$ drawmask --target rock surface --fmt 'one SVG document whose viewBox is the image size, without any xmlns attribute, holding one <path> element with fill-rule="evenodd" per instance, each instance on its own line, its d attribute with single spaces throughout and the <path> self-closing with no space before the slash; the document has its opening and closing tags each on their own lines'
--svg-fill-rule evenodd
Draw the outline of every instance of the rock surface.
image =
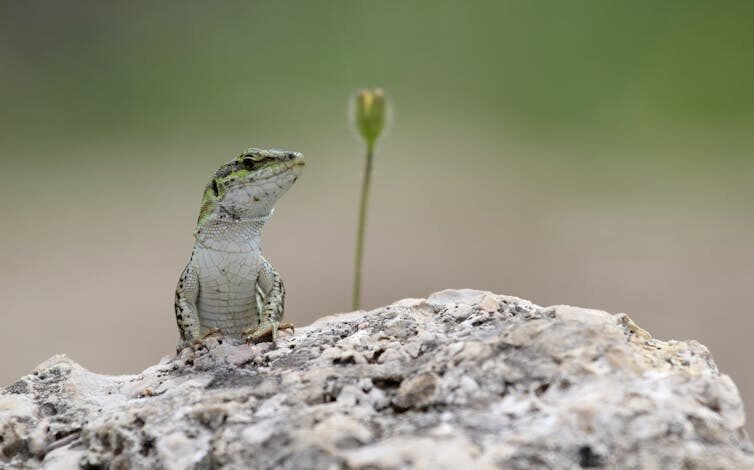
<svg viewBox="0 0 754 470">
<path fill-rule="evenodd" d="M 0 392 L 0 467 L 5 468 L 270 468 L 454 468 L 646 468 L 651 469 L 754 468 L 754 450 L 744 430 L 744 408 L 733 381 L 717 369 L 707 349 L 695 341 L 659 341 L 624 316 L 567 306 L 540 307 L 521 299 L 472 290 L 448 290 L 423 299 L 407 299 L 373 311 L 329 316 L 278 340 L 278 344 L 241 345 L 210 336 L 203 346 L 184 350 L 137 375 L 108 376 L 91 373 L 64 356 L 53 356 L 32 373 Z"/>
</svg>

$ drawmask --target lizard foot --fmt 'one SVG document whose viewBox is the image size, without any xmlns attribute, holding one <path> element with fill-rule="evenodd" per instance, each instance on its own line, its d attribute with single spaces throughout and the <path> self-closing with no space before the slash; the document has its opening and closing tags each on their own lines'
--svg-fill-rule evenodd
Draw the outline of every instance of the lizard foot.
<svg viewBox="0 0 754 470">
<path fill-rule="evenodd" d="M 219 328 L 211 328 L 199 338 L 200 342 L 211 336 L 216 335 L 221 335 L 223 334 L 221 329 Z"/>
<path fill-rule="evenodd" d="M 209 330 L 197 338 L 194 339 L 191 344 L 193 346 L 202 346 L 207 338 L 217 335 L 222 336 L 223 334 L 220 328 L 210 328 Z"/>
<path fill-rule="evenodd" d="M 247 342 L 258 342 L 270 336 L 273 343 L 276 341 L 278 334 L 278 330 L 287 329 L 294 330 L 294 325 L 290 323 L 282 323 L 275 321 L 263 321 L 258 327 L 246 330 L 244 336 Z"/>
</svg>

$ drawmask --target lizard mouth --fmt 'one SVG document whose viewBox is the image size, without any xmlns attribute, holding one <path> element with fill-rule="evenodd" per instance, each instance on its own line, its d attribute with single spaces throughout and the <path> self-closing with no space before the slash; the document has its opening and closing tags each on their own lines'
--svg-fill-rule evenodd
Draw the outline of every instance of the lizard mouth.
<svg viewBox="0 0 754 470">
<path fill-rule="evenodd" d="M 295 170 L 306 165 L 302 157 L 297 159 L 283 162 L 270 169 L 269 174 L 265 174 L 261 175 L 256 181 L 262 181 L 280 176 L 281 175 Z"/>
<path fill-rule="evenodd" d="M 298 172 L 305 164 L 303 157 L 299 157 L 293 160 L 281 162 L 279 164 L 260 171 L 261 174 L 257 174 L 251 177 L 244 178 L 240 178 L 230 183 L 227 187 L 237 187 L 249 185 L 276 179 L 286 174 Z"/>
</svg>

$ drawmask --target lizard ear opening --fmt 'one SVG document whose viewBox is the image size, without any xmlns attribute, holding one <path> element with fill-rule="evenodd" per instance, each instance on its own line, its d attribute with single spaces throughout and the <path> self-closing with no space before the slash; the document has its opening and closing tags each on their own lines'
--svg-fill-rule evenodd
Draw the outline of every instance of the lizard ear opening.
<svg viewBox="0 0 754 470">
<path fill-rule="evenodd" d="M 219 195 L 219 190 L 216 179 L 213 179 L 212 182 L 212 190 L 215 196 L 218 197 Z"/>
</svg>

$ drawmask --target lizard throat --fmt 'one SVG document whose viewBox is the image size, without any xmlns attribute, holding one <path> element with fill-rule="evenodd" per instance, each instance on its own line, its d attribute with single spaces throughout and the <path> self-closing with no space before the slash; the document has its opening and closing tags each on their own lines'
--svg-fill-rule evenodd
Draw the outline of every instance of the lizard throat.
<svg viewBox="0 0 754 470">
<path fill-rule="evenodd" d="M 216 251 L 231 252 L 248 252 L 260 250 L 260 234 L 261 230 L 272 215 L 272 210 L 267 215 L 256 217 L 236 219 L 219 219 L 209 220 L 202 226 L 195 230 L 194 235 L 197 244 L 202 247 Z"/>
</svg>

